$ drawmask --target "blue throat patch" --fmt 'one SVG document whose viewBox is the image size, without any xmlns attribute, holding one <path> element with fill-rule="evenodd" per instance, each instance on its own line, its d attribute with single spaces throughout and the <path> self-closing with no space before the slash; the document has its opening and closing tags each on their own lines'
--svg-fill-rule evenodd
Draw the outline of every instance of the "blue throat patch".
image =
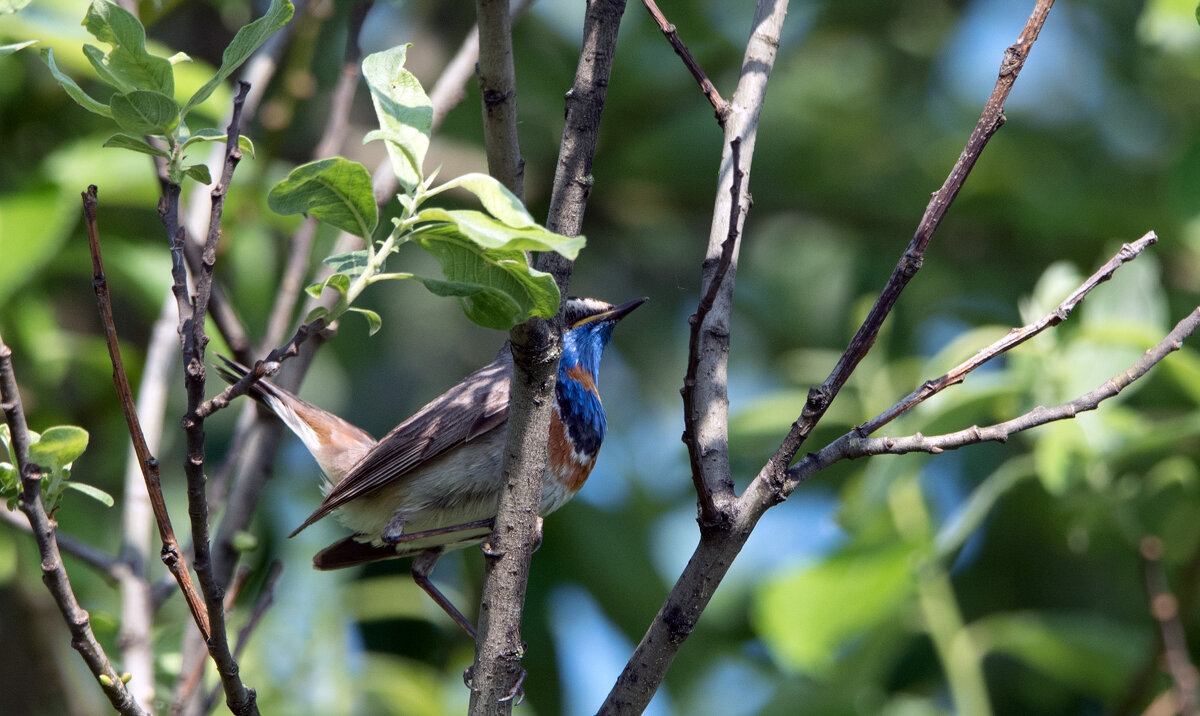
<svg viewBox="0 0 1200 716">
<path fill-rule="evenodd" d="M 556 390 L 556 400 L 562 420 L 575 451 L 583 455 L 595 455 L 599 449 L 606 431 L 606 416 L 598 395 L 568 373 L 573 369 L 582 369 L 592 380 L 593 385 L 597 383 L 599 363 L 605 347 L 611 338 L 613 323 L 587 324 L 567 332 L 563 337 L 563 352 L 560 362 Z"/>
</svg>

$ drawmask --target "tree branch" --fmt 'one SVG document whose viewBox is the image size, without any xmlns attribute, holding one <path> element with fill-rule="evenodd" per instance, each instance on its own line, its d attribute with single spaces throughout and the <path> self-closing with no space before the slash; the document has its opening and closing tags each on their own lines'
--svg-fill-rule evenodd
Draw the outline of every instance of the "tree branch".
<svg viewBox="0 0 1200 716">
<path fill-rule="evenodd" d="M 523 170 L 524 161 L 520 153 L 517 126 L 516 84 L 512 45 L 512 25 L 508 0 L 476 0 L 476 7 L 479 49 L 479 60 L 476 67 L 482 99 L 483 127 L 489 174 L 502 183 L 524 202 Z"/>
<path fill-rule="evenodd" d="M 178 584 L 198 629 L 207 638 L 210 630 L 207 610 L 192 580 L 186 561 L 181 552 L 163 496 L 157 459 L 150 453 L 133 400 L 132 392 L 124 366 L 114 321 L 100 247 L 97 211 L 98 191 L 93 184 L 83 195 L 84 213 L 93 265 L 93 286 L 97 296 L 106 342 L 112 365 L 115 388 L 125 416 L 132 443 L 142 474 L 162 544 L 161 558 Z"/>
<path fill-rule="evenodd" d="M 21 479 L 19 506 L 28 519 L 39 549 L 43 580 L 59 608 L 72 636 L 71 643 L 96 678 L 109 701 L 117 711 L 128 716 L 144 716 L 145 712 L 134 699 L 93 634 L 88 613 L 78 605 L 56 542 L 56 524 L 45 511 L 41 496 L 41 469 L 29 461 L 30 437 L 12 364 L 12 353 L 0 337 L 0 408 L 5 414 Z"/>
<path fill-rule="evenodd" d="M 1152 614 L 1158 623 L 1162 640 L 1164 661 L 1173 681 L 1178 712 L 1183 716 L 1198 716 L 1200 712 L 1200 676 L 1189 655 L 1185 631 L 1180 616 L 1180 603 L 1171 591 L 1162 567 L 1163 544 L 1161 539 L 1153 535 L 1142 538 L 1139 549 L 1143 562 L 1144 575 Z"/>
<path fill-rule="evenodd" d="M 754 481 L 769 481 L 770 488 L 781 493 L 772 500 L 783 499 L 785 470 L 858 364 L 874 344 L 880 328 L 906 286 L 922 265 L 925 251 L 933 235 L 991 137 L 1004 123 L 1003 107 L 1014 83 L 1027 58 L 1053 4 L 1053 0 L 1038 0 L 1016 42 L 1007 48 L 993 90 L 975 127 L 956 163 L 941 188 L 934 193 L 909 244 L 876 302 L 824 384 L 810 390 L 808 399 L 800 417 Z"/>
<path fill-rule="evenodd" d="M 715 116 L 719 124 L 723 126 L 728 115 L 731 110 L 730 105 L 721 96 L 681 39 L 675 25 L 669 22 L 653 0 L 642 0 L 644 5 L 676 53 L 682 60 L 687 68 L 714 109 Z"/>
<path fill-rule="evenodd" d="M 700 323 L 695 395 L 698 417 L 694 430 L 703 480 L 713 497 L 718 516 L 712 524 L 701 523 L 700 540 L 694 555 L 647 630 L 600 709 L 601 714 L 641 714 L 658 688 L 679 649 L 688 636 L 761 514 L 742 509 L 734 498 L 728 451 L 728 419 L 727 370 L 730 317 L 741 230 L 751 199 L 744 186 L 736 196 L 733 190 L 737 165 L 733 157 L 737 146 L 744 182 L 748 182 L 768 78 L 773 68 L 789 3 L 785 0 L 762 0 L 757 4 L 743 60 L 741 73 L 724 126 L 726 141 L 719 172 L 717 192 L 701 284 L 701 295 L 712 296 L 712 309 Z"/>
<path fill-rule="evenodd" d="M 967 374 L 999 355 L 1021 344 L 1050 327 L 1055 326 L 1068 318 L 1078 304 L 1098 285 L 1110 279 L 1117 269 L 1136 258 L 1149 246 L 1157 242 L 1158 236 L 1152 230 L 1131 244 L 1125 243 L 1117 254 L 1108 261 L 1052 311 L 1038 321 L 1019 328 L 1013 328 L 1004 337 L 978 352 L 975 356 L 957 366 L 939 378 L 928 381 L 879 415 L 857 427 L 855 431 L 859 437 L 867 437 L 900 415 L 948 387 L 961 383 Z"/>
</svg>

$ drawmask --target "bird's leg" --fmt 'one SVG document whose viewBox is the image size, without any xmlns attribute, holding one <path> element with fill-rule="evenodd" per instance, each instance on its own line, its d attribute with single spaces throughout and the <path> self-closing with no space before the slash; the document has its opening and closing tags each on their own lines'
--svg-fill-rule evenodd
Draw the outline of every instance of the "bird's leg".
<svg viewBox="0 0 1200 716">
<path fill-rule="evenodd" d="M 398 509 L 389 520 L 381 532 L 381 539 L 387 544 L 393 545 L 398 543 L 402 539 L 404 526 L 406 522 L 406 514 Z"/>
<path fill-rule="evenodd" d="M 420 553 L 413 560 L 411 570 L 413 580 L 421 588 L 470 636 L 473 641 L 477 638 L 477 630 L 456 607 L 432 583 L 428 577 L 442 552 L 441 548 L 434 548 Z"/>
<path fill-rule="evenodd" d="M 459 532 L 464 532 L 486 527 L 491 528 L 494 523 L 494 518 L 487 518 L 461 524 L 435 528 L 421 531 L 398 535 L 392 544 L 398 544 L 426 538 Z M 387 527 L 385 527 L 382 538 L 387 542 L 388 538 Z"/>
</svg>

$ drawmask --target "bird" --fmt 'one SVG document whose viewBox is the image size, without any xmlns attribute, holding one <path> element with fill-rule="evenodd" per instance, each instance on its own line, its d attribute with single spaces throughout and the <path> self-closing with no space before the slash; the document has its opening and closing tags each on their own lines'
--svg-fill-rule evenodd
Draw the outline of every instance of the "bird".
<svg viewBox="0 0 1200 716">
<path fill-rule="evenodd" d="M 303 442 L 324 474 L 324 500 L 289 536 L 332 514 L 353 533 L 317 553 L 312 563 L 317 570 L 333 570 L 384 559 L 412 557 L 411 578 L 474 640 L 477 629 L 429 579 L 434 566 L 441 554 L 484 542 L 491 532 L 503 483 L 501 472 L 506 439 L 513 358 L 506 342 L 495 360 L 463 379 L 376 441 L 368 432 L 331 413 L 313 405 L 264 378 L 253 383 L 247 393 L 277 415 Z M 547 445 L 548 462 L 539 507 L 539 519 L 560 508 L 583 487 L 596 461 L 608 425 L 597 387 L 600 361 L 616 324 L 648 299 L 644 297 L 615 305 L 596 299 L 571 297 L 564 303 L 562 345 Z M 222 356 L 218 373 L 232 384 L 249 372 L 243 365 Z"/>
</svg>

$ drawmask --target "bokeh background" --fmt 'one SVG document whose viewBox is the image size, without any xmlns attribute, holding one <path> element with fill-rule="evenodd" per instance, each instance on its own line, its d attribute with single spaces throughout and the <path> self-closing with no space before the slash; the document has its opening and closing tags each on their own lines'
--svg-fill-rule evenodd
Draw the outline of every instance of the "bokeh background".
<svg viewBox="0 0 1200 716">
<path fill-rule="evenodd" d="M 1158 713 L 1169 685 L 1145 574 L 1161 572 L 1176 601 L 1172 615 L 1196 644 L 1200 577 L 1200 359 L 1193 341 L 1099 411 L 1010 440 L 937 456 L 886 457 L 834 466 L 767 514 L 676 661 L 649 714 L 976 714 L 981 676 L 991 710 L 1001 714 Z M 807 445 L 815 450 L 1014 327 L 1046 313 L 1122 244 L 1154 229 L 1161 242 L 1094 293 L 1071 319 L 885 429 L 885 434 L 936 433 L 996 422 L 1080 395 L 1125 368 L 1195 306 L 1200 280 L 1200 40 L 1193 0 L 1059 0 L 1011 95 L 1005 124 L 987 149 L 872 351 Z M 929 197 L 951 169 L 1033 0 L 793 0 L 760 129 L 736 293 L 730 366 L 731 447 L 741 489 L 799 415 L 807 389 L 823 380 L 900 255 Z M 615 301 L 646 295 L 652 300 L 619 327 L 601 373 L 610 431 L 587 489 L 547 521 L 526 604 L 525 714 L 592 714 L 684 564 L 698 536 L 678 399 L 722 142 L 711 109 L 640 4 L 630 1 L 621 32 L 572 292 Z M 100 147 L 110 128 L 69 101 L 32 49 L 0 59 L 0 331 L 13 350 L 31 428 L 76 423 L 92 434 L 74 476 L 119 497 L 111 510 L 70 492 L 57 516 L 64 532 L 116 552 L 127 441 L 99 328 L 77 195 L 90 183 L 100 186 L 102 239 L 126 357 L 137 383 L 150 330 L 169 287 L 169 260 L 155 208 L 157 186 L 147 157 Z M 310 554 L 343 534 L 332 521 L 285 539 L 319 500 L 317 468 L 298 441 L 286 441 L 252 528 L 259 545 L 243 558 L 256 569 L 233 621 L 245 619 L 272 559 L 285 564 L 272 608 L 256 633 L 242 667 L 266 714 L 439 714 L 463 711 L 472 645 L 410 582 L 403 561 L 329 574 L 309 569 Z M 261 335 L 295 220 L 270 215 L 266 191 L 310 153 L 324 123 L 345 43 L 349 2 L 307 2 L 250 134 L 259 152 L 236 171 L 217 271 L 245 324 Z M 364 302 L 384 317 L 378 336 L 351 316 L 321 352 L 300 393 L 378 435 L 494 355 L 505 336 L 470 325 L 455 304 L 398 281 L 369 290 Z M 0 713 L 87 714 L 106 712 L 39 577 L 37 552 L 28 534 L 0 525 Z M 538 0 L 514 29 L 520 127 L 529 207 L 543 218 L 581 35 L 583 2 Z M 410 42 L 409 65 L 429 89 L 474 21 L 471 3 L 376 2 L 361 39 L 366 52 Z M 263 10 L 235 0 L 139 3 L 157 53 L 188 52 L 199 85 L 236 28 Z M 660 4 L 722 93 L 732 94 L 753 6 L 719 0 L 672 0 Z M 85 2 L 36 0 L 15 15 L 0 15 L 0 43 L 39 38 L 68 72 L 95 88 L 80 48 Z M 475 82 L 434 139 L 426 165 L 448 177 L 485 169 Z M 115 652 L 117 592 L 86 566 L 68 559 L 68 571 L 102 641 Z M 177 596 L 159 610 L 154 637 L 163 699 L 177 671 L 184 610 Z M 181 435 L 169 429 L 184 407 L 178 378 L 160 456 L 177 525 L 185 524 Z M 473 612 L 483 561 L 473 549 L 442 560 L 434 578 Z M 360 88 L 344 154 L 376 166 L 381 147 L 359 143 L 374 124 L 365 88 Z M 210 460 L 219 466 L 229 448 L 237 410 L 209 422 Z M 408 248 L 388 264 L 395 270 L 435 271 L 428 258 Z M 321 233 L 313 263 L 331 250 L 333 234 Z M 229 92 L 206 104 L 215 125 Z"/>
</svg>

